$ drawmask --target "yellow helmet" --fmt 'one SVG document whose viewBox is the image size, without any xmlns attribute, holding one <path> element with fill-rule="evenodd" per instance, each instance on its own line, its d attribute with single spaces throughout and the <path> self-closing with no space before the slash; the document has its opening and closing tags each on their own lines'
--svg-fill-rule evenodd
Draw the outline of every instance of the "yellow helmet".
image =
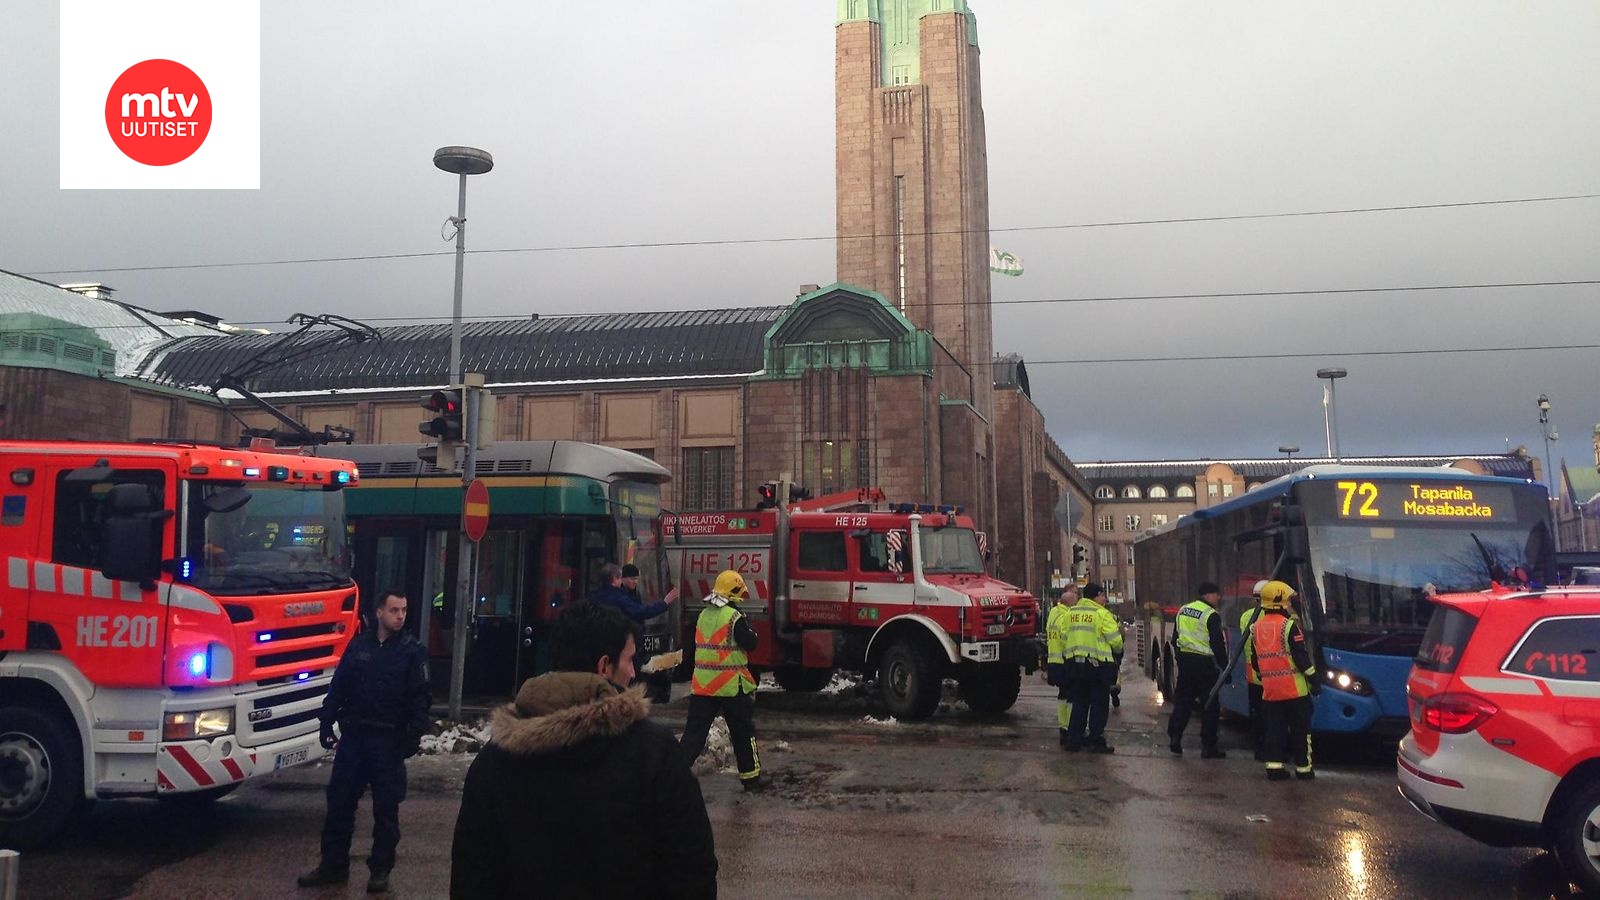
<svg viewBox="0 0 1600 900">
<path fill-rule="evenodd" d="M 1297 592 L 1289 585 L 1283 582 L 1274 580 L 1267 582 L 1261 589 L 1260 595 L 1262 607 L 1270 609 L 1287 609 L 1292 598 L 1297 596 Z"/>
<path fill-rule="evenodd" d="M 732 570 L 725 570 L 718 575 L 712 592 L 734 603 L 740 603 L 747 597 L 748 591 L 744 580 L 739 572 Z"/>
</svg>

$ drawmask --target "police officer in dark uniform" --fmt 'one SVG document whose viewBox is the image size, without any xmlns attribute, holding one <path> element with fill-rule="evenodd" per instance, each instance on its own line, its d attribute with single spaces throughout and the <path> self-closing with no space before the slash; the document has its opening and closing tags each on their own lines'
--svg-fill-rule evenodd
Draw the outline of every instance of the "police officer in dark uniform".
<svg viewBox="0 0 1600 900">
<path fill-rule="evenodd" d="M 340 661 L 320 713 L 322 747 L 337 750 L 327 792 L 327 812 L 321 840 L 321 861 L 316 868 L 298 877 L 298 885 L 306 887 L 345 883 L 348 879 L 349 853 L 358 801 L 369 785 L 372 789 L 374 826 L 367 892 L 386 892 L 399 838 L 399 806 L 407 791 L 404 760 L 418 753 L 421 736 L 430 729 L 426 648 L 404 629 L 408 599 L 397 590 L 383 593 L 374 611 L 377 626 L 353 638 Z"/>
</svg>

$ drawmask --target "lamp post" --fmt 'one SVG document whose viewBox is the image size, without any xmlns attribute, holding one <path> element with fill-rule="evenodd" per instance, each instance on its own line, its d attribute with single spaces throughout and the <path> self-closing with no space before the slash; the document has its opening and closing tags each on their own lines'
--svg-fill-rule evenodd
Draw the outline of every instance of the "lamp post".
<svg viewBox="0 0 1600 900">
<path fill-rule="evenodd" d="M 1552 406 L 1547 395 L 1541 393 L 1537 399 L 1538 418 L 1541 428 L 1545 451 L 1546 463 L 1546 473 L 1549 490 L 1549 498 L 1552 503 L 1556 501 L 1558 494 L 1554 471 L 1551 466 L 1551 459 L 1550 446 L 1551 442 L 1558 440 L 1559 436 L 1550 422 L 1549 416 Z"/>
<path fill-rule="evenodd" d="M 1334 385 L 1337 379 L 1346 377 L 1349 373 L 1343 368 L 1323 368 L 1316 371 L 1317 377 L 1328 381 L 1324 397 L 1325 433 L 1328 457 L 1342 463 L 1342 456 L 1337 440 L 1337 422 Z"/>
<path fill-rule="evenodd" d="M 1292 461 L 1294 452 L 1300 452 L 1301 448 L 1295 445 L 1283 445 L 1278 448 L 1278 452 L 1284 453 L 1287 460 Z"/>
<path fill-rule="evenodd" d="M 488 173 L 493 167 L 492 155 L 480 149 L 462 146 L 447 146 L 436 150 L 433 158 L 436 168 L 459 176 L 458 214 L 447 221 L 455 227 L 456 246 L 449 382 L 454 385 L 464 385 L 461 343 L 466 218 L 465 213 L 467 176 Z M 475 603 L 476 543 L 467 537 L 463 510 L 462 529 L 458 542 L 453 645 L 449 702 L 449 714 L 452 720 L 460 721 L 468 634 Z M 479 439 L 477 432 L 479 393 L 462 389 L 462 399 L 470 405 L 466 411 L 462 471 L 463 488 L 467 488 L 475 477 L 475 449 Z"/>
</svg>

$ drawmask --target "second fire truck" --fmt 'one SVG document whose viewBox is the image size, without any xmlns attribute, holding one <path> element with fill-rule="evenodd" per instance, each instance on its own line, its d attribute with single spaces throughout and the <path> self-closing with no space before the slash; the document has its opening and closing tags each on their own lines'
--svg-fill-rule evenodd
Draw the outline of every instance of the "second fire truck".
<svg viewBox="0 0 1600 900">
<path fill-rule="evenodd" d="M 1009 709 L 1018 697 L 1022 669 L 1033 672 L 1038 661 L 1036 599 L 1025 591 L 987 575 L 974 522 L 954 507 L 887 503 L 876 488 L 749 511 L 686 513 L 666 517 L 665 532 L 673 576 L 685 600 L 682 621 L 692 631 L 702 599 L 721 570 L 741 572 L 752 591 L 742 607 L 762 641 L 749 658 L 753 669 L 771 672 L 785 690 L 819 690 L 837 668 L 875 677 L 878 695 L 891 714 L 904 719 L 925 719 L 937 709 L 945 677 L 957 679 L 963 701 L 977 713 L 997 713 Z M 788 485 L 778 484 L 763 491 L 787 498 Z M 692 647 L 692 633 L 681 646 Z"/>
</svg>

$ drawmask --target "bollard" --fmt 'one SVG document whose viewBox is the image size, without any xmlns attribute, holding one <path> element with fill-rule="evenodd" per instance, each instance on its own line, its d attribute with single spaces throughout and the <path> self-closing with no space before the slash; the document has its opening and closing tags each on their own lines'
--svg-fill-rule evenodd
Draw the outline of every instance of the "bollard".
<svg viewBox="0 0 1600 900">
<path fill-rule="evenodd" d="M 0 850 L 0 900 L 16 900 L 18 893 L 18 882 L 20 870 L 20 854 L 13 850 Z"/>
</svg>

